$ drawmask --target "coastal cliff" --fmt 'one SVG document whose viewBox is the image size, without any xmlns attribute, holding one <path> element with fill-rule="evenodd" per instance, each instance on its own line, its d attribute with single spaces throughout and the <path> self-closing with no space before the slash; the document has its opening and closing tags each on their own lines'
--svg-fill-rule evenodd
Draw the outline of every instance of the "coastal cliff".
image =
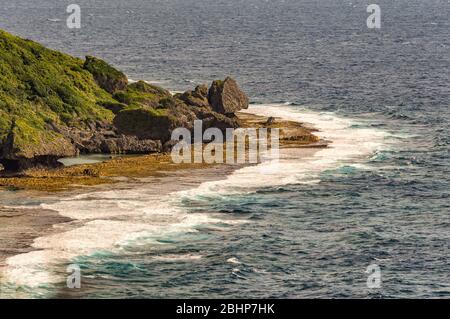
<svg viewBox="0 0 450 319">
<path fill-rule="evenodd" d="M 8 171 L 20 171 L 31 168 L 60 166 L 58 159 L 82 154 L 107 153 L 149 154 L 170 150 L 170 135 L 173 128 L 182 127 L 192 129 L 194 121 L 198 119 L 203 120 L 203 128 L 217 127 L 223 130 L 227 128 L 236 128 L 241 125 L 233 113 L 248 107 L 248 98 L 233 79 L 228 78 L 223 81 L 214 81 L 209 89 L 206 85 L 199 86 L 194 90 L 173 96 L 169 91 L 142 81 L 130 83 L 123 73 L 100 59 L 89 56 L 84 60 L 46 48 L 38 43 L 20 38 L 0 30 L 0 164 Z"/>
</svg>

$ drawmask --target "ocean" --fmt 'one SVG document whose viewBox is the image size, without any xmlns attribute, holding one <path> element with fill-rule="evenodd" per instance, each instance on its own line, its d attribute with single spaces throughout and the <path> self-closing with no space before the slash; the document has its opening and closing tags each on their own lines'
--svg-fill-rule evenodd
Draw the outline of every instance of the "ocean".
<svg viewBox="0 0 450 319">
<path fill-rule="evenodd" d="M 1 296 L 109 298 L 430 298 L 450 297 L 450 180 L 449 146 L 450 94 L 450 2 L 446 0 L 376 0 L 381 9 L 381 29 L 368 29 L 366 23 L 369 1 L 305 0 L 164 0 L 77 0 L 82 12 L 82 28 L 76 31 L 65 26 L 66 8 L 72 1 L 0 1 L 0 28 L 76 56 L 94 55 L 103 58 L 125 72 L 132 80 L 143 79 L 175 91 L 183 91 L 228 75 L 233 76 L 253 101 L 248 112 L 309 123 L 320 129 L 319 136 L 333 142 L 329 148 L 312 151 L 286 149 L 279 163 L 266 163 L 269 169 L 250 167 L 239 169 L 218 180 L 213 178 L 198 185 L 174 185 L 173 189 L 160 195 L 156 181 L 63 196 L 23 196 L 17 192 L 0 192 L 1 205 L 50 208 L 76 220 L 69 231 L 35 239 L 35 251 L 10 258 L 0 292 Z M 68 275 L 61 263 L 80 265 L 82 274 L 82 289 L 67 290 L 60 280 Z M 379 266 L 381 282 L 378 288 L 369 287 L 367 270 L 370 265 Z"/>
</svg>

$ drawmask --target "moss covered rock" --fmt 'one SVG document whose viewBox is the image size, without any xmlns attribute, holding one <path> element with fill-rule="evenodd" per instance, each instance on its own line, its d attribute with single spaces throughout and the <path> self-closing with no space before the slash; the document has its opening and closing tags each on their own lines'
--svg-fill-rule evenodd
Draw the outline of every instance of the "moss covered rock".
<svg viewBox="0 0 450 319">
<path fill-rule="evenodd" d="M 134 135 L 141 139 L 146 139 L 159 140 L 164 143 L 171 139 L 171 134 L 172 130 L 181 127 L 192 129 L 194 121 L 196 118 L 195 114 L 189 107 L 178 102 L 172 98 L 168 98 L 161 103 L 158 108 L 154 108 L 145 106 L 139 107 L 131 107 L 118 113 L 114 120 L 114 124 L 120 133 L 126 135 Z"/>
<path fill-rule="evenodd" d="M 199 86 L 194 90 L 175 97 L 167 90 L 142 81 L 129 84 L 125 75 L 100 59 L 88 56 L 85 61 L 44 47 L 38 43 L 20 38 L 0 30 L 0 164 L 9 170 L 20 170 L 35 166 L 58 166 L 58 158 L 72 156 L 79 153 L 112 152 L 144 153 L 157 151 L 170 140 L 172 130 L 182 127 L 192 130 L 195 119 L 203 119 L 206 127 L 218 127 L 223 129 L 240 125 L 231 113 L 248 106 L 248 99 L 231 78 L 221 81 L 215 81 L 209 91 L 206 86 Z"/>
<path fill-rule="evenodd" d="M 154 108 L 158 108 L 161 101 L 168 98 L 173 98 L 170 92 L 162 88 L 147 83 L 143 81 L 139 81 L 134 83 L 129 84 L 125 89 L 114 94 L 114 98 L 122 103 L 129 105 L 142 105 L 149 106 Z"/>
<path fill-rule="evenodd" d="M 197 107 L 201 107 L 210 108 L 210 105 L 208 99 L 208 87 L 205 85 L 199 85 L 192 91 L 188 91 L 182 94 L 178 94 L 176 97 L 184 102 L 188 105 Z"/>
<path fill-rule="evenodd" d="M 7 161 L 18 161 L 25 162 L 41 156 L 72 156 L 75 149 L 59 133 L 49 129 L 48 123 L 56 123 L 67 126 L 84 127 L 90 122 L 95 120 L 112 121 L 113 113 L 99 105 L 100 101 L 115 101 L 110 94 L 97 85 L 92 74 L 83 68 L 84 61 L 46 48 L 39 44 L 29 40 L 22 39 L 0 30 L 0 163 Z"/>
<path fill-rule="evenodd" d="M 108 92 L 112 94 L 119 90 L 123 90 L 127 86 L 128 80 L 125 74 L 117 70 L 108 64 L 104 61 L 95 57 L 87 56 L 84 64 L 84 68 L 90 72 L 99 86 Z"/>
</svg>

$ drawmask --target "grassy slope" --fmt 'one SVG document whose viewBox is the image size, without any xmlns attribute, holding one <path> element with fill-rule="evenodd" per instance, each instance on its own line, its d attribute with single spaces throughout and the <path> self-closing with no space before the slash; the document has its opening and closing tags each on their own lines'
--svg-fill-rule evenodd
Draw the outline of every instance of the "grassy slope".
<svg viewBox="0 0 450 319">
<path fill-rule="evenodd" d="M 114 101 L 109 93 L 100 88 L 95 82 L 92 74 L 83 69 L 84 61 L 46 48 L 41 45 L 29 40 L 25 40 L 0 30 L 0 141 L 4 140 L 10 131 L 14 122 L 15 143 L 18 153 L 27 152 L 27 148 L 39 149 L 43 144 L 50 144 L 58 139 L 58 134 L 45 128 L 45 122 L 52 122 L 74 126 L 82 126 L 90 120 L 101 120 L 112 121 L 113 113 L 97 104 L 106 101 Z"/>
</svg>

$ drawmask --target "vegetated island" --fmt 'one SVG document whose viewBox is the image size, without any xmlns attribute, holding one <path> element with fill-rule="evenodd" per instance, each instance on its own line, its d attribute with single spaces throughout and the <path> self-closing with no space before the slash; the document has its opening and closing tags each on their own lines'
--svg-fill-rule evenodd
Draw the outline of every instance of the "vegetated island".
<svg viewBox="0 0 450 319">
<path fill-rule="evenodd" d="M 179 127 L 193 129 L 195 120 L 203 120 L 203 130 L 214 127 L 224 131 L 228 128 L 250 127 L 257 128 L 280 128 L 280 143 L 282 147 L 321 147 L 325 145 L 313 134 L 314 130 L 299 123 L 238 113 L 249 107 L 249 100 L 234 79 L 216 80 L 210 86 L 200 85 L 191 91 L 174 95 L 166 89 L 141 81 L 130 83 L 125 74 L 98 58 L 89 56 L 84 60 L 49 49 L 33 41 L 20 38 L 0 29 L 0 188 L 58 191 L 81 186 L 114 183 L 117 177 L 137 178 L 156 175 L 172 170 L 202 168 L 207 164 L 174 164 L 171 159 L 170 152 L 175 142 L 170 140 L 172 130 Z M 97 153 L 119 155 L 107 162 L 64 167 L 58 160 L 67 157 Z M 139 157 L 120 157 L 124 154 L 141 154 Z"/>
</svg>

